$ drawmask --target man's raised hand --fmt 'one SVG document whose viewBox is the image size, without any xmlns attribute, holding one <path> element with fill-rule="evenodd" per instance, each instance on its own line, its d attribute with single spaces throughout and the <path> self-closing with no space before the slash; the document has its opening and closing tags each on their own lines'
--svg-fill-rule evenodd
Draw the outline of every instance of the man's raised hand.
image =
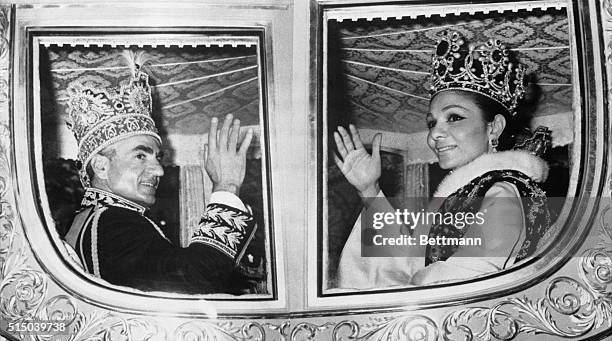
<svg viewBox="0 0 612 341">
<path fill-rule="evenodd" d="M 228 114 L 225 118 L 222 126 L 219 132 L 217 131 L 218 125 L 218 118 L 212 117 L 208 138 L 208 143 L 205 147 L 205 154 L 204 167 L 210 178 L 213 184 L 213 192 L 218 191 L 227 191 L 232 193 L 238 195 L 245 176 L 246 168 L 246 154 L 253 136 L 253 130 L 249 128 L 239 147 L 237 147 L 240 134 L 240 120 L 234 119 L 232 114 Z"/>
</svg>

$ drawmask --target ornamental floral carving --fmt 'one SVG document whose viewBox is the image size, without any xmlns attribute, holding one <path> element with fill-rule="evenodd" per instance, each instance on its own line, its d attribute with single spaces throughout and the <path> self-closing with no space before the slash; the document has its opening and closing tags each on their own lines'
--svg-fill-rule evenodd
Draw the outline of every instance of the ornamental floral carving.
<svg viewBox="0 0 612 341">
<path fill-rule="evenodd" d="M 15 227 L 15 218 L 13 207 L 12 189 L 9 182 L 10 166 L 6 152 L 7 146 L 7 139 L 2 137 L 8 136 L 8 127 L 0 124 L 0 319 L 17 322 L 32 319 L 43 301 L 47 291 L 47 277 L 45 273 L 31 268 L 28 262 L 27 245 L 23 236 L 19 235 Z"/>
<path fill-rule="evenodd" d="M 46 274 L 38 270 L 31 268 L 29 261 L 29 249 L 24 237 L 16 227 L 16 219 L 14 209 L 14 199 L 10 179 L 11 168 L 8 156 L 8 149 L 10 145 L 10 132 L 6 124 L 0 124 L 0 320 L 17 322 L 32 319 L 45 298 L 47 291 L 47 278 Z M 8 117 L 8 108 L 5 103 L 8 97 L 8 65 L 9 47 L 8 34 L 10 11 L 8 6 L 0 6 L 0 115 L 3 119 Z"/>
<path fill-rule="evenodd" d="M 216 324 L 204 321 L 190 321 L 181 325 L 175 330 L 171 339 L 176 340 L 208 340 L 231 341 L 247 340 L 262 341 L 266 339 L 265 327 L 261 324 L 254 322 L 244 324 L 240 327 L 231 322 Z"/>
<path fill-rule="evenodd" d="M 610 0 L 604 0 L 604 1 L 603 5 L 606 12 L 609 17 L 612 17 L 612 1 Z"/>
<path fill-rule="evenodd" d="M 471 307 L 458 310 L 448 315 L 443 323 L 445 339 L 456 339 L 460 333 L 467 340 L 492 340 L 497 339 L 510 340 L 522 333 L 545 334 L 569 338 L 584 336 L 594 330 L 612 328 L 612 219 L 609 219 L 610 205 L 601 210 L 599 232 L 599 244 L 608 246 L 585 250 L 580 258 L 578 275 L 580 280 L 564 276 L 554 278 L 549 282 L 544 297 L 534 300 L 527 297 L 505 299 L 491 307 Z"/>
<path fill-rule="evenodd" d="M 353 321 L 345 321 L 341 322 L 333 329 L 333 341 L 350 340 L 365 340 L 413 341 L 434 341 L 438 339 L 439 333 L 439 329 L 436 323 L 429 317 L 423 315 L 409 316 L 393 317 L 376 317 L 370 318 L 370 323 L 361 326 Z M 349 333 L 345 334 L 346 329 Z"/>
<path fill-rule="evenodd" d="M 10 45 L 8 40 L 9 28 L 9 6 L 0 7 L 0 73 L 2 73 L 0 80 L 0 103 L 5 103 L 8 99 L 8 67 L 9 59 L 8 61 L 9 49 Z"/>
</svg>

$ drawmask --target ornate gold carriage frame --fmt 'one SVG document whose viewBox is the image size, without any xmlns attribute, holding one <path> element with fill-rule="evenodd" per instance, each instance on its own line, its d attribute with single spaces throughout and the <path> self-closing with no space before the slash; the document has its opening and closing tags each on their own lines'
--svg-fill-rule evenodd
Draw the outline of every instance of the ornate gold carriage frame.
<svg viewBox="0 0 612 341">
<path fill-rule="evenodd" d="M 0 9 L 0 118 L 2 125 L 0 159 L 0 320 L 7 322 L 56 319 L 69 321 L 69 333 L 59 339 L 74 340 L 178 340 L 196 337 L 206 340 L 374 340 L 499 339 L 604 338 L 612 326 L 612 209 L 610 205 L 612 178 L 610 89 L 612 6 L 611 1 L 544 1 L 504 2 L 487 1 L 477 4 L 429 5 L 420 1 L 378 2 L 326 0 L 298 1 L 233 1 L 226 3 L 157 2 L 147 3 L 66 3 L 55 5 L 31 5 L 17 1 Z M 325 73 L 324 32 L 328 18 L 378 18 L 444 11 L 448 13 L 477 12 L 485 7 L 503 11 L 564 5 L 568 9 L 575 46 L 574 88 L 580 93 L 574 153 L 576 160 L 572 175 L 574 200 L 565 217 L 565 231 L 542 257 L 511 272 L 457 284 L 391 292 L 327 295 L 321 289 L 319 225 L 321 221 L 322 143 L 325 122 L 323 81 Z M 45 232 L 45 214 L 38 211 L 38 197 L 31 157 L 40 137 L 33 134 L 31 108 L 37 97 L 30 95 L 34 76 L 30 73 L 31 33 L 78 27 L 101 32 L 120 28 L 156 32 L 184 26 L 203 30 L 228 28 L 263 31 L 268 117 L 274 206 L 271 215 L 275 228 L 276 291 L 272 298 L 256 299 L 141 293 L 98 285 L 70 270 Z M 11 336 L 1 324 L 0 336 L 40 340 L 55 340 L 47 336 Z"/>
</svg>

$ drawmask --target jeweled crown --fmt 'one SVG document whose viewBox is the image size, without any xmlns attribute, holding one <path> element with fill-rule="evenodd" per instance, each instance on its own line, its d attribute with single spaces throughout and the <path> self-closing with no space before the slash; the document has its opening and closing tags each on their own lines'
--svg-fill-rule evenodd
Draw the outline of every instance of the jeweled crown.
<svg viewBox="0 0 612 341">
<path fill-rule="evenodd" d="M 438 43 L 432 62 L 431 86 L 430 93 L 432 97 L 439 92 L 447 90 L 462 90 L 475 92 L 486 96 L 498 102 L 507 109 L 511 116 L 515 116 L 517 107 L 525 94 L 525 85 L 524 81 L 525 71 L 524 66 L 511 62 L 509 51 L 499 40 L 490 40 L 484 45 L 478 47 L 468 46 L 458 32 L 445 32 L 443 37 Z"/>
<path fill-rule="evenodd" d="M 151 116 L 152 103 L 151 92 L 147 74 L 136 70 L 129 81 L 113 89 L 101 89 L 85 86 L 79 83 L 74 84 L 67 89 L 69 97 L 68 107 L 70 120 L 67 124 L 74 134 L 78 144 L 78 158 L 81 163 L 79 173 L 84 186 L 89 187 L 90 183 L 86 173 L 86 168 L 94 155 L 110 145 L 126 137 L 143 134 L 152 136 L 162 142 Z"/>
</svg>

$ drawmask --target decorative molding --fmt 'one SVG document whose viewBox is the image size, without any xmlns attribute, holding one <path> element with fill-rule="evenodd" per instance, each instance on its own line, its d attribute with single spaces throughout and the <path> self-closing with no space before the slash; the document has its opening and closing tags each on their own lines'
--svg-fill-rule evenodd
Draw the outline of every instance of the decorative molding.
<svg viewBox="0 0 612 341">
<path fill-rule="evenodd" d="M 0 6 L 0 108 L 4 111 L 4 106 L 8 101 L 8 96 L 9 90 L 8 81 L 9 51 L 10 47 L 9 40 L 9 28 L 10 6 Z M 6 108 L 7 113 L 8 115 L 8 108 Z"/>
<path fill-rule="evenodd" d="M 0 123 L 0 165 L 0 319 L 6 321 L 22 321 L 32 319 L 43 302 L 48 290 L 47 275 L 43 272 L 32 268 L 29 254 L 30 252 L 28 244 L 20 229 L 16 225 L 18 220 L 15 216 L 13 190 L 11 183 L 11 165 L 9 160 L 10 136 L 10 131 L 7 124 L 9 115 L 8 108 L 9 85 L 9 50 L 10 6 L 0 6 Z"/>
<path fill-rule="evenodd" d="M 610 17 L 612 17 L 612 1 L 610 0 L 604 0 L 604 1 L 603 5 L 607 15 Z"/>
<path fill-rule="evenodd" d="M 9 146 L 7 137 L 9 134 L 7 125 L 0 124 L 0 319 L 6 321 L 17 322 L 29 320 L 35 317 L 48 291 L 47 274 L 31 268 L 32 263 L 29 254 L 28 244 L 16 224 L 17 220 L 15 216 L 13 192 L 10 180 L 10 165 L 7 151 Z"/>
<path fill-rule="evenodd" d="M 492 13 L 496 13 L 516 12 L 520 10 L 530 11 L 539 10 L 545 10 L 549 8 L 554 8 L 558 9 L 567 7 L 567 2 L 562 0 L 550 0 L 546 1 L 536 1 L 526 2 L 520 1 L 496 4 L 491 8 L 488 6 L 475 6 L 471 4 L 450 5 L 438 6 L 433 5 L 413 6 L 406 11 L 404 7 L 391 5 L 369 6 L 361 8 L 348 8 L 341 10 L 337 10 L 327 14 L 328 18 L 339 21 L 348 20 L 356 21 L 362 19 L 370 21 L 376 19 L 383 20 L 396 19 L 400 19 L 404 17 L 415 18 L 419 16 L 424 16 L 427 18 L 436 15 L 444 16 L 449 15 L 458 15 L 466 13 L 472 15 L 479 13 L 485 14 Z M 320 3 L 330 3 L 338 1 L 319 0 Z"/>
<path fill-rule="evenodd" d="M 612 298 L 610 290 L 605 287 L 612 284 L 612 259 L 610 250 L 598 249 L 588 249 L 580 259 L 579 270 L 580 281 L 564 276 L 558 277 L 550 281 L 546 290 L 546 296 L 535 301 L 527 297 L 505 299 L 490 308 L 472 307 L 458 310 L 448 315 L 443 323 L 445 338 L 456 337 L 455 332 L 461 333 L 466 339 L 492 340 L 496 339 L 511 340 L 521 333 L 544 334 L 568 338 L 575 338 L 583 336 L 594 330 L 602 328 L 606 329 L 612 327 Z"/>
<path fill-rule="evenodd" d="M 266 340 L 266 329 L 270 329 L 276 331 L 281 331 L 284 327 L 265 323 L 253 322 L 246 323 L 241 326 L 238 326 L 231 322 L 224 322 L 217 324 L 213 324 L 209 322 L 201 321 L 190 321 L 181 325 L 174 331 L 173 336 L 170 340 L 237 340 L 246 340 L 261 341 Z"/>
<path fill-rule="evenodd" d="M 414 316 L 403 316 L 395 318 L 391 317 L 371 317 L 368 323 L 361 326 L 354 321 L 343 321 L 337 324 L 333 332 L 333 341 L 350 340 L 356 340 L 363 341 L 370 340 L 401 341 L 408 340 L 433 341 L 438 340 L 440 333 L 438 325 L 429 317 L 422 315 Z M 350 333 L 347 335 L 343 335 L 343 329 L 349 328 Z"/>
<path fill-rule="evenodd" d="M 612 51 L 612 42 L 611 42 L 609 43 L 608 43 L 607 47 L 608 53 L 608 57 L 607 59 L 608 63 L 612 65 L 612 53 L 609 52 Z M 610 90 L 611 91 L 612 93 L 612 90 Z"/>
<path fill-rule="evenodd" d="M 174 46 L 181 48 L 188 46 L 194 47 L 201 46 L 211 47 L 212 46 L 222 47 L 228 45 L 233 47 L 244 46 L 248 47 L 257 46 L 259 42 L 259 38 L 246 36 L 242 37 L 236 36 L 225 36 L 203 37 L 202 36 L 184 37 L 179 40 L 174 37 L 167 38 L 162 36 L 150 37 L 123 35 L 119 35 L 111 37 L 72 36 L 66 37 L 61 36 L 45 37 L 41 37 L 39 42 L 46 47 L 53 46 L 60 46 L 68 45 L 72 46 L 81 45 L 85 47 L 94 46 L 101 47 L 105 46 L 118 47 L 124 46 L 125 48 L 150 46 L 152 47 L 163 46 L 168 48 Z"/>
<path fill-rule="evenodd" d="M 319 332 L 326 330 L 334 326 L 336 323 L 329 322 L 319 325 L 313 323 L 307 322 L 302 322 L 295 325 L 291 331 L 289 340 L 293 341 L 296 340 L 315 340 Z M 304 338 L 299 338 L 303 336 Z"/>
</svg>

